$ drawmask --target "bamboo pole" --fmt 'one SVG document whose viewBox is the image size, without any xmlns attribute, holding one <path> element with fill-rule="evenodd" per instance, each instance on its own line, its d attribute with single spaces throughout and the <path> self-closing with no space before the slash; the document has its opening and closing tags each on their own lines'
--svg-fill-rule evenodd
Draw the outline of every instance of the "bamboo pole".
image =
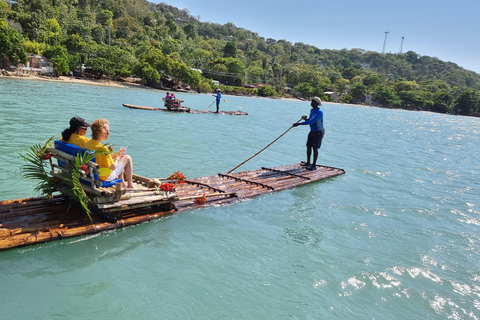
<svg viewBox="0 0 480 320">
<path fill-rule="evenodd" d="M 216 100 L 214 100 L 207 108 L 203 110 L 200 114 L 202 114 L 213 105 L 213 102 L 214 104 Z"/>
<path fill-rule="evenodd" d="M 265 147 L 249 158 L 235 167 L 226 173 L 230 173 L 253 158 L 259 154 L 275 142 L 288 132 L 290 130 L 295 126 L 292 125 L 291 127 L 287 129 L 287 130 L 274 140 Z M 302 119 L 302 118 L 296 122 L 297 123 L 299 123 Z"/>
</svg>

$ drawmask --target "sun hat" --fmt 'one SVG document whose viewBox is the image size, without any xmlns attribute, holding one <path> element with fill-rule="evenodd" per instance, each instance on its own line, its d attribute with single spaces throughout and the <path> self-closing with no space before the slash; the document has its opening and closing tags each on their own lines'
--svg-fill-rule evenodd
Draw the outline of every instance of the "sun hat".
<svg viewBox="0 0 480 320">
<path fill-rule="evenodd" d="M 315 97 L 311 99 L 313 100 L 311 101 L 315 101 L 320 105 L 322 105 L 322 102 L 320 98 L 319 97 Z"/>
<path fill-rule="evenodd" d="M 215 91 L 220 92 L 221 92 L 221 89 L 218 89 Z"/>
<path fill-rule="evenodd" d="M 90 127 L 90 125 L 89 123 L 85 121 L 85 119 L 79 117 L 75 117 L 70 120 L 70 128 L 75 131 L 77 129 L 80 127 Z"/>
</svg>

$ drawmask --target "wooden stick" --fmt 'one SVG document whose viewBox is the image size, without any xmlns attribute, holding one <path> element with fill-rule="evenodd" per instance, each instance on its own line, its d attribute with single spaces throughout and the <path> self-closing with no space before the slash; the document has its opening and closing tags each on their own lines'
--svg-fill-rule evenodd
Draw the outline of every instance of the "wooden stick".
<svg viewBox="0 0 480 320">
<path fill-rule="evenodd" d="M 283 133 L 269 144 L 265 147 L 249 158 L 235 167 L 226 173 L 230 173 L 232 172 L 239 167 L 244 164 L 248 161 L 252 159 L 252 158 L 256 156 L 267 148 L 279 139 L 284 135 L 291 129 L 294 127 L 293 125 Z M 303 119 L 301 119 L 296 122 L 297 123 L 298 123 Z"/>
<path fill-rule="evenodd" d="M 200 113 L 201 114 L 203 114 L 206 110 L 210 108 L 211 105 L 212 107 L 213 103 L 215 103 L 216 100 L 214 100 L 207 108 Z"/>
</svg>

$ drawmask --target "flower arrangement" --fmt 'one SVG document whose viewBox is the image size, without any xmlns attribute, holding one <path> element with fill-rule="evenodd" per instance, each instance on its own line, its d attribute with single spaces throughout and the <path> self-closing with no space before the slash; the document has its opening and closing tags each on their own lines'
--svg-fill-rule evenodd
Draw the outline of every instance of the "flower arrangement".
<svg viewBox="0 0 480 320">
<path fill-rule="evenodd" d="M 184 183 L 185 181 L 185 177 L 181 172 L 177 171 L 176 171 L 166 179 L 169 179 L 171 182 L 176 181 L 179 183 Z"/>
<path fill-rule="evenodd" d="M 202 195 L 204 196 L 195 199 L 195 204 L 197 205 L 201 205 L 205 204 L 207 200 L 205 194 Z"/>
<path fill-rule="evenodd" d="M 162 183 L 159 188 L 163 191 L 167 192 L 172 191 L 174 191 L 174 185 L 169 183 Z"/>
</svg>

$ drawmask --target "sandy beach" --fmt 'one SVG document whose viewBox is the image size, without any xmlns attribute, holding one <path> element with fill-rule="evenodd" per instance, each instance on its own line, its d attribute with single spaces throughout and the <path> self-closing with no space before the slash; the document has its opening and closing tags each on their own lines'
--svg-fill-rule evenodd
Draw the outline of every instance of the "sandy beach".
<svg viewBox="0 0 480 320">
<path fill-rule="evenodd" d="M 120 81 L 104 80 L 89 79 L 85 78 L 84 79 L 80 78 L 67 76 L 53 77 L 49 77 L 30 75 L 19 76 L 17 75 L 9 75 L 7 76 L 0 74 L 0 78 L 7 79 L 19 79 L 26 80 L 45 81 L 49 81 L 71 83 L 75 83 L 91 85 L 111 86 L 118 87 L 140 87 L 148 89 L 154 89 L 137 83 L 124 82 Z"/>
</svg>

